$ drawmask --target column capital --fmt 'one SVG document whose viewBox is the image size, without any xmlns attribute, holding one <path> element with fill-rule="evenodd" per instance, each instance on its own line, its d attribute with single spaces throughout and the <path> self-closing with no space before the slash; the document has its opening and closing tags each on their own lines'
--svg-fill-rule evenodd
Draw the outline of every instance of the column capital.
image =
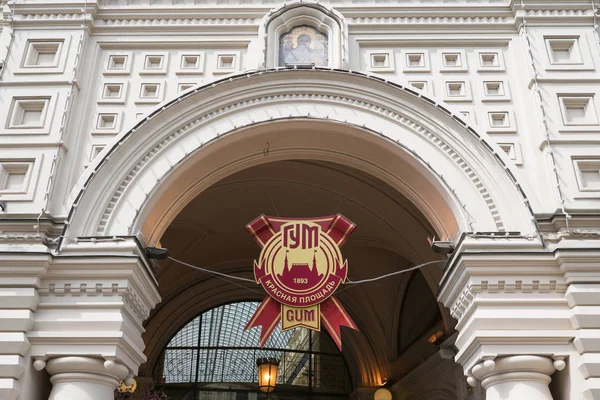
<svg viewBox="0 0 600 400">
<path fill-rule="evenodd" d="M 92 375 L 96 377 L 92 378 L 100 383 L 105 383 L 115 387 L 130 374 L 127 367 L 113 360 L 106 360 L 98 358 L 75 356 L 64 356 L 50 359 L 46 363 L 46 369 L 51 376 L 51 380 L 53 384 L 62 380 L 71 380 L 73 375 Z"/>
<path fill-rule="evenodd" d="M 552 400 L 548 387 L 551 380 L 551 375 L 558 369 L 565 368 L 563 359 L 555 360 L 548 356 L 530 355 L 512 355 L 481 361 L 474 366 L 468 379 L 470 385 L 474 385 L 476 380 L 480 381 L 482 386 L 486 391 L 486 396 L 491 400 L 507 398 L 506 396 L 516 396 L 513 398 L 527 398 L 539 400 L 545 399 Z"/>
<path fill-rule="evenodd" d="M 49 400 L 64 400 L 73 398 L 88 399 L 109 400 L 120 381 L 126 378 L 130 373 L 127 367 L 112 360 L 106 360 L 99 358 L 76 356 L 66 356 L 49 359 L 46 363 L 46 369 L 51 376 L 50 380 L 54 386 Z"/>
<path fill-rule="evenodd" d="M 526 374 L 539 374 L 539 379 L 549 383 L 551 374 L 556 370 L 552 358 L 544 356 L 532 355 L 514 355 L 512 356 L 506 356 L 485 360 L 477 364 L 472 368 L 471 373 L 477 380 L 481 381 L 483 387 L 486 388 L 492 384 L 511 379 L 511 374 L 517 374 L 520 380 Z"/>
</svg>

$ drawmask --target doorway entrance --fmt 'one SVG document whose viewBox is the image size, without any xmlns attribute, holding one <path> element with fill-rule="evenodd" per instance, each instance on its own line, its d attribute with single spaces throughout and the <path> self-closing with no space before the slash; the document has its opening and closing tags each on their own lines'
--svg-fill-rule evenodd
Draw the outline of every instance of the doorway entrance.
<svg viewBox="0 0 600 400">
<path fill-rule="evenodd" d="M 259 332 L 256 328 L 244 332 L 244 327 L 259 306 L 259 302 L 237 302 L 216 307 L 201 314 L 184 326 L 168 343 L 155 368 L 154 376 L 171 400 L 254 400 L 266 397 L 257 390 L 257 372 L 256 359 L 263 357 L 275 358 L 280 361 L 278 370 L 276 391 L 270 395 L 270 399 L 306 399 L 310 398 L 347 399 L 352 387 L 344 359 L 326 332 L 311 331 L 305 328 L 298 328 L 282 332 L 278 326 L 262 349 L 259 345 Z"/>
</svg>

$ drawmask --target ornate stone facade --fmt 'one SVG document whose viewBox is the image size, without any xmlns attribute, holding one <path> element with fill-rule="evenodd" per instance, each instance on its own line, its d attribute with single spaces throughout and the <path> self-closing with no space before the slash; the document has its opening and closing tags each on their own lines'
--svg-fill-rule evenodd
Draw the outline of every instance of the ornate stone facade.
<svg viewBox="0 0 600 400">
<path fill-rule="evenodd" d="M 384 239 L 357 235 L 355 245 L 398 252 L 409 267 L 435 258 L 422 243 L 430 232 L 454 248 L 442 267 L 423 268 L 423 276 L 440 303 L 441 322 L 425 332 L 445 331 L 433 353 L 424 336 L 404 347 L 399 339 L 404 298 L 373 301 L 373 288 L 342 298 L 366 334 L 346 337 L 355 398 L 372 398 L 375 388 L 386 383 L 397 399 L 600 399 L 600 266 L 600 220 L 599 14 L 596 2 L 510 1 L 437 2 L 357 1 L 114 0 L 61 2 L 46 0 L 5 0 L 0 3 L 0 398 L 68 400 L 84 391 L 89 399 L 108 400 L 120 380 L 149 381 L 167 337 L 200 311 L 227 301 L 247 300 L 249 296 L 215 284 L 193 291 L 198 302 L 187 308 L 192 296 L 172 287 L 166 272 L 146 257 L 145 250 L 178 229 L 196 240 L 189 253 L 216 235 L 210 228 L 176 220 L 196 198 L 227 178 L 269 164 L 301 160 L 337 166 L 393 192 L 420 230 L 381 216 L 393 232 Z M 319 66 L 282 57 L 284 35 L 301 26 L 323 39 L 302 42 L 306 52 L 319 52 Z M 409 279 L 386 288 L 393 294 L 408 291 Z M 220 262 L 222 270 L 245 273 L 250 269 Z M 391 210 L 391 206 L 359 211 L 365 215 Z"/>
</svg>

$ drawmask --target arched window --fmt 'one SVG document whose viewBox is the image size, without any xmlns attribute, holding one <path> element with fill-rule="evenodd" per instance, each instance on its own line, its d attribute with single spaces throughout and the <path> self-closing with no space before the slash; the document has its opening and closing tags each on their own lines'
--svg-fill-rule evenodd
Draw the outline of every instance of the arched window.
<svg viewBox="0 0 600 400">
<path fill-rule="evenodd" d="M 299 328 L 283 332 L 277 327 L 263 349 L 259 347 L 260 329 L 242 330 L 258 307 L 259 302 L 241 302 L 224 305 L 207 311 L 193 319 L 172 338 L 164 350 L 154 370 L 155 379 L 162 384 L 170 400 L 213 399 L 223 400 L 258 399 L 264 397 L 258 392 L 256 359 L 262 357 L 274 357 L 280 360 L 276 391 L 269 396 L 273 399 L 305 399 L 311 398 L 347 399 L 352 388 L 345 363 L 340 353 L 327 334 Z"/>
</svg>

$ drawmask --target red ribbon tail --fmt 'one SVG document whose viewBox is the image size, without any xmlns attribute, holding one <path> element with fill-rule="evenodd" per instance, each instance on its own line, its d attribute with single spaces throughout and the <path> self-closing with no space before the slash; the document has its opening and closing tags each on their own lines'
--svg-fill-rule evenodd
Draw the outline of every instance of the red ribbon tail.
<svg viewBox="0 0 600 400">
<path fill-rule="evenodd" d="M 329 332 L 340 351 L 342 350 L 341 326 L 346 326 L 358 331 L 357 327 L 339 301 L 333 295 L 328 299 L 320 304 L 321 318 L 322 322 Z"/>
<path fill-rule="evenodd" d="M 281 317 L 281 305 L 270 297 L 266 297 L 262 302 L 244 329 L 245 330 L 258 326 L 262 327 L 260 337 L 260 346 L 264 347 L 269 337 L 279 322 Z"/>
</svg>

